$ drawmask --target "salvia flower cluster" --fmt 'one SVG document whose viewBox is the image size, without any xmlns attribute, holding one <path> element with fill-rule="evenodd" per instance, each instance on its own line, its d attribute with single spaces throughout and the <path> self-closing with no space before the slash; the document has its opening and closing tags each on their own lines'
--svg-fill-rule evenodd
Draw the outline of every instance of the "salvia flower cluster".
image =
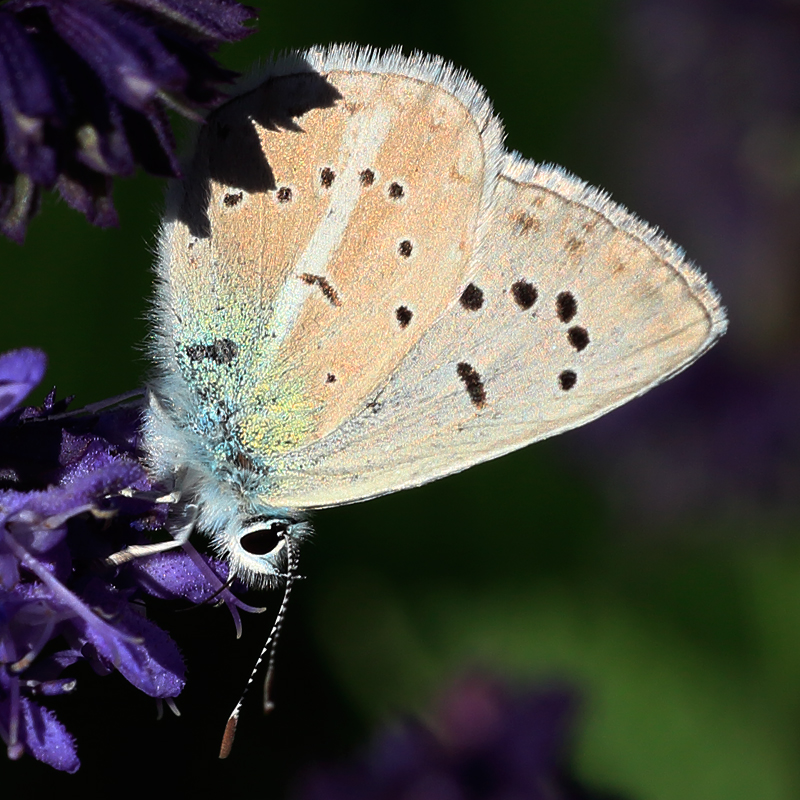
<svg viewBox="0 0 800 800">
<path fill-rule="evenodd" d="M 221 100 L 220 85 L 231 81 L 236 74 L 219 66 L 210 55 L 221 42 L 241 39 L 252 31 L 244 25 L 257 12 L 232 0 L 12 0 L 0 5 L 0 232 L 21 243 L 29 222 L 37 212 L 42 190 L 56 189 L 64 200 L 98 226 L 105 227 L 118 224 L 111 194 L 112 177 L 131 175 L 138 166 L 156 175 L 175 176 L 179 172 L 166 111 L 168 107 L 190 117 Z"/>
<path fill-rule="evenodd" d="M 145 616 L 146 602 L 155 597 L 200 603 L 217 596 L 227 603 L 239 625 L 237 608 L 249 610 L 222 587 L 227 571 L 190 548 L 167 552 L 114 567 L 105 559 L 129 545 L 148 542 L 147 531 L 165 525 L 165 503 L 158 503 L 136 455 L 139 409 L 133 406 L 80 415 L 64 415 L 66 401 L 57 402 L 52 392 L 41 407 L 18 407 L 45 372 L 45 355 L 36 349 L 23 349 L 0 355 L 0 734 L 12 760 L 28 754 L 60 770 L 74 772 L 79 766 L 75 741 L 47 706 L 47 697 L 71 692 L 76 685 L 67 668 L 79 661 L 87 661 L 100 676 L 116 670 L 141 691 L 155 698 L 175 698 L 184 686 L 185 665 L 174 641 Z"/>
</svg>

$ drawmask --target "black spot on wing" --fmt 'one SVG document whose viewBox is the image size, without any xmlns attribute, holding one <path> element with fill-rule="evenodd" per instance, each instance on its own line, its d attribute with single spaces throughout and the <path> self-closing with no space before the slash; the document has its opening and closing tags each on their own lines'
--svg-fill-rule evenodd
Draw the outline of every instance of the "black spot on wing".
<svg viewBox="0 0 800 800">
<path fill-rule="evenodd" d="M 531 283 L 524 280 L 517 280 L 511 287 L 511 293 L 514 300 L 518 307 L 523 310 L 529 310 L 535 303 L 538 297 L 538 292 L 535 286 Z"/>
<path fill-rule="evenodd" d="M 560 388 L 564 391 L 569 391 L 577 384 L 577 375 L 575 371 L 571 370 L 563 370 L 558 377 Z"/>
<path fill-rule="evenodd" d="M 326 167 L 321 170 L 320 177 L 320 182 L 323 188 L 329 189 L 332 185 L 334 181 L 336 176 L 334 171 L 330 167 Z"/>
<path fill-rule="evenodd" d="M 211 344 L 196 344 L 185 347 L 186 354 L 191 361 L 201 361 L 206 359 L 211 360 L 218 364 L 223 365 L 231 363 L 238 355 L 239 349 L 238 345 L 229 338 L 215 339 Z"/>
<path fill-rule="evenodd" d="M 375 174 L 373 170 L 369 169 L 365 169 L 360 172 L 359 177 L 360 182 L 363 187 L 367 187 L 372 186 L 375 180 Z"/>
<path fill-rule="evenodd" d="M 471 402 L 478 408 L 482 408 L 485 406 L 487 397 L 484 385 L 478 372 L 468 362 L 459 362 L 457 365 L 457 373 L 459 377 L 463 382 Z"/>
<path fill-rule="evenodd" d="M 200 361 L 206 358 L 209 347 L 208 345 L 196 344 L 194 345 L 186 346 L 185 350 L 186 354 L 190 361 Z"/>
<path fill-rule="evenodd" d="M 578 326 L 572 326 L 567 332 L 568 340 L 574 349 L 579 352 L 585 349 L 588 345 L 590 341 L 588 332 L 585 328 Z"/>
<path fill-rule="evenodd" d="M 459 299 L 461 306 L 466 309 L 472 311 L 477 311 L 484 305 L 484 293 L 479 287 L 471 282 L 463 291 Z"/>
<path fill-rule="evenodd" d="M 573 320 L 577 313 L 577 301 L 573 294 L 567 290 L 559 294 L 556 299 L 556 312 L 560 321 L 567 324 Z"/>
<path fill-rule="evenodd" d="M 413 313 L 407 306 L 401 305 L 395 311 L 396 318 L 402 329 L 406 328 L 410 323 L 413 317 Z"/>
<path fill-rule="evenodd" d="M 308 273 L 304 273 L 299 276 L 302 281 L 309 285 L 315 285 L 319 287 L 322 294 L 332 305 L 337 307 L 341 306 L 341 301 L 335 289 L 325 277 Z"/>
</svg>

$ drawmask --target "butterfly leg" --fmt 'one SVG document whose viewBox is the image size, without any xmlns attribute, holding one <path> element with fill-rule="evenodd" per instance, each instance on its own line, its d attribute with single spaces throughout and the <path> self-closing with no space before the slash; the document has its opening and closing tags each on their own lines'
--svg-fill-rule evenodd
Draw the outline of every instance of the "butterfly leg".
<svg viewBox="0 0 800 800">
<path fill-rule="evenodd" d="M 117 495 L 135 499 L 144 500 L 159 504 L 176 504 L 180 499 L 181 495 L 179 491 L 173 491 L 167 494 L 162 494 L 158 491 L 153 490 L 147 492 L 135 490 L 131 488 L 125 488 L 116 493 Z"/>
<path fill-rule="evenodd" d="M 188 540 L 195 526 L 198 509 L 196 505 L 192 504 L 186 507 L 185 514 L 186 522 L 176 531 L 171 533 L 173 538 L 171 540 L 143 545 L 132 545 L 111 555 L 104 560 L 107 565 L 116 566 L 126 563 L 135 559 L 149 556 L 158 553 L 182 547 Z M 169 494 L 154 498 L 154 502 L 176 503 L 180 498 L 180 492 L 174 491 Z M 133 493 L 127 496 L 140 497 L 149 493 Z"/>
</svg>

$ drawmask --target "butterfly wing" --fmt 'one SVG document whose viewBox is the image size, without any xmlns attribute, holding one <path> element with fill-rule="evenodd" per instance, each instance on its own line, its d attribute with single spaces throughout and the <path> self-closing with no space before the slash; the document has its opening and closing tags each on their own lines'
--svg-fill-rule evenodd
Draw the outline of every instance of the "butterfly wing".
<svg viewBox="0 0 800 800">
<path fill-rule="evenodd" d="M 491 217 L 476 254 L 472 272 L 442 314 L 384 384 L 333 435 L 293 451 L 282 465 L 277 502 L 306 507 L 333 505 L 418 485 L 591 421 L 657 385 L 692 363 L 723 334 L 727 323 L 716 293 L 677 247 L 602 194 L 560 170 L 509 156 L 494 193 Z"/>
<path fill-rule="evenodd" d="M 539 167 L 502 151 L 500 128 L 478 86 L 434 60 L 338 49 L 308 57 L 318 77 L 292 73 L 271 83 L 288 96 L 323 76 L 328 93 L 297 115 L 296 129 L 244 104 L 230 105 L 221 132 L 243 125 L 243 140 L 255 130 L 269 185 L 248 193 L 237 167 L 208 167 L 208 207 L 185 213 L 171 231 L 178 267 L 202 287 L 181 275 L 182 296 L 167 314 L 176 334 L 170 342 L 198 390 L 184 402 L 199 405 L 194 417 L 227 415 L 229 426 L 210 425 L 221 443 L 204 445 L 221 461 L 244 458 L 269 475 L 261 500 L 276 507 L 311 508 L 355 501 L 427 482 L 592 420 L 678 372 L 704 352 L 725 329 L 725 318 L 715 293 L 672 244 L 604 196 L 556 168 Z M 200 149 L 211 163 L 224 149 L 220 141 Z M 207 213 L 209 237 L 195 236 Z M 205 248 L 202 262 L 192 263 L 193 248 Z M 183 342 L 194 342 L 189 356 L 180 355 Z M 227 214 L 246 218 L 230 225 Z"/>
<path fill-rule="evenodd" d="M 311 53 L 279 63 L 269 77 L 213 114 L 201 133 L 185 181 L 177 187 L 161 236 L 154 355 L 161 370 L 156 385 L 160 401 L 177 424 L 194 433 L 195 451 L 188 460 L 203 463 L 218 475 L 237 463 L 275 476 L 283 456 L 338 429 L 389 376 L 441 313 L 467 274 L 503 155 L 501 129 L 479 87 L 471 79 L 430 57 L 337 48 L 328 53 Z M 171 465 L 176 459 L 167 446 L 161 456 L 151 444 L 156 460 Z M 150 441 L 168 438 L 159 431 Z"/>
</svg>

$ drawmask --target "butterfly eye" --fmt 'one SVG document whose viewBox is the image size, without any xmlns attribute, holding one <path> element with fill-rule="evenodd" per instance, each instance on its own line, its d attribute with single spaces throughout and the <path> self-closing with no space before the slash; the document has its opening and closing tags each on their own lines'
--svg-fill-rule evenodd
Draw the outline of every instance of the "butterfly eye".
<svg viewBox="0 0 800 800">
<path fill-rule="evenodd" d="M 241 546 L 249 555 L 263 556 L 274 552 L 284 546 L 284 539 L 290 527 L 286 523 L 278 520 L 264 521 L 259 520 L 253 523 L 243 531 L 239 541 Z"/>
<path fill-rule="evenodd" d="M 218 535 L 215 541 L 219 550 L 225 552 L 231 566 L 231 572 L 247 584 L 255 587 L 272 588 L 279 581 L 286 578 L 286 571 L 290 564 L 295 547 L 311 532 L 308 523 L 289 518 L 265 516 L 252 516 L 248 514 L 240 523 L 234 518 Z"/>
</svg>

